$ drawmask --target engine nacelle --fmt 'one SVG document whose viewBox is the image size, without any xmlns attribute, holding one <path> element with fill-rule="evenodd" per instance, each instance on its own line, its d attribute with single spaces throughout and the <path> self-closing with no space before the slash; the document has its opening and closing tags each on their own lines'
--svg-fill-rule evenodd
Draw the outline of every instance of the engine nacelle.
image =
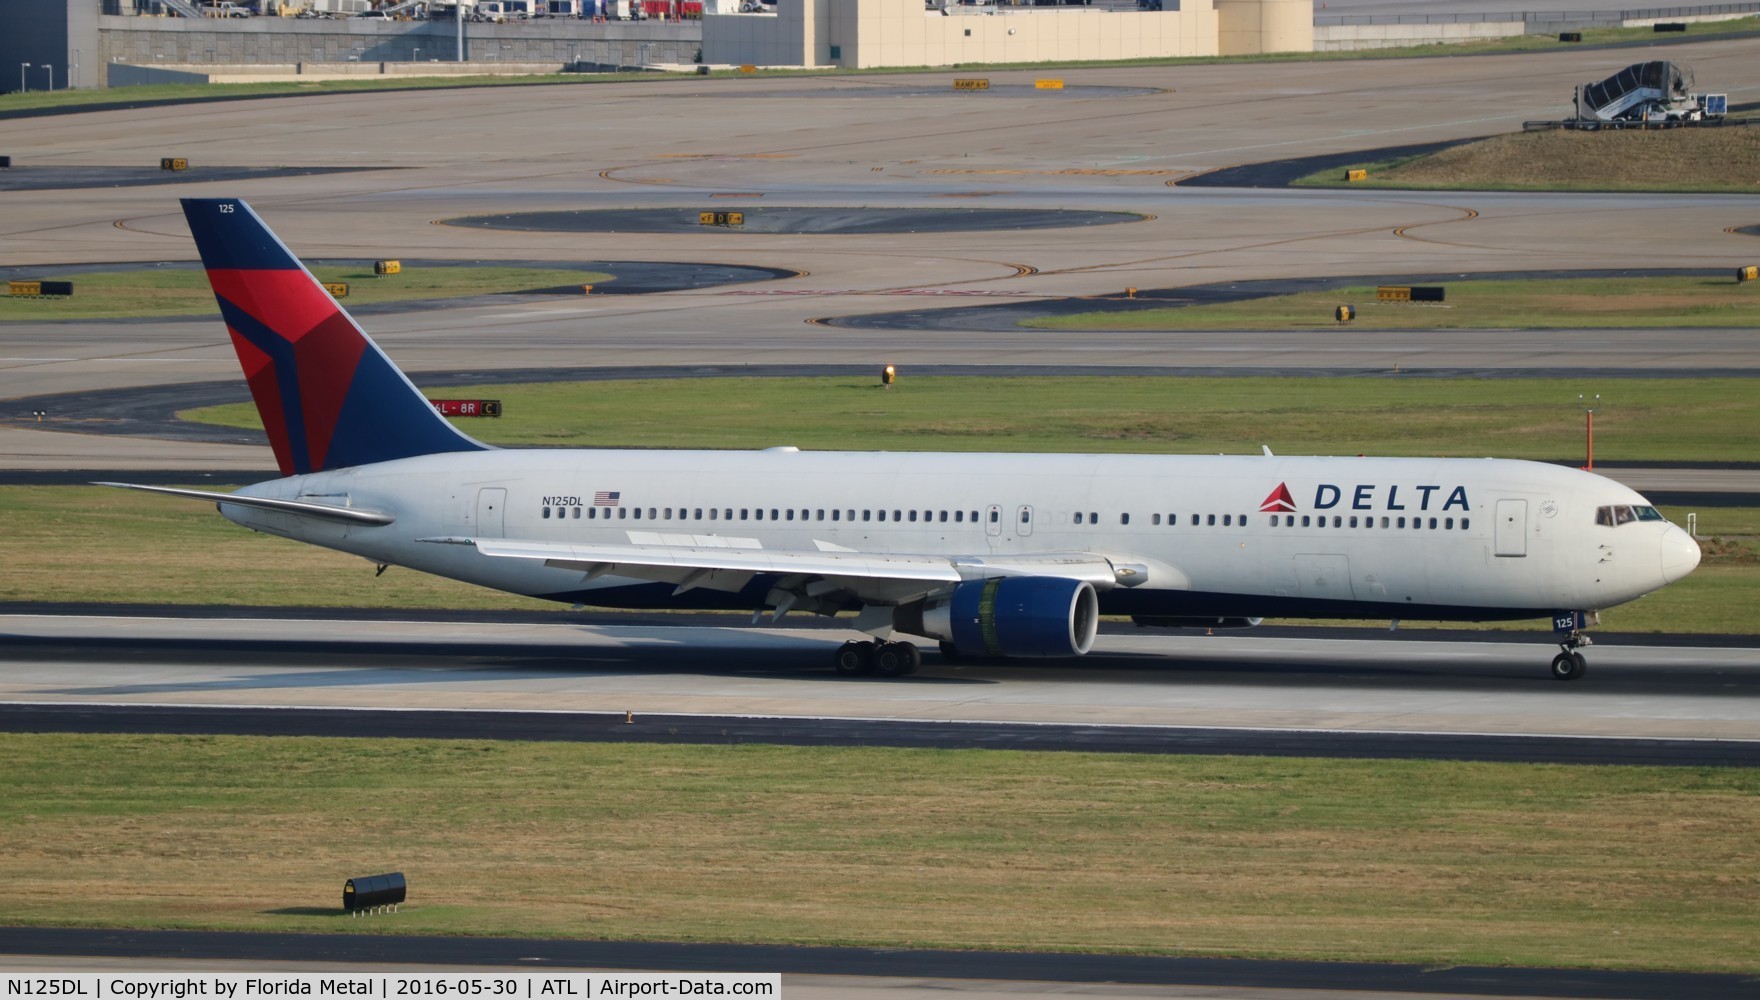
<svg viewBox="0 0 1760 1000">
<path fill-rule="evenodd" d="M 1256 617 L 1215 617 L 1138 615 L 1132 617 L 1133 623 L 1140 627 L 1196 628 L 1217 629 L 1242 629 L 1258 626 L 1264 619 Z"/>
<path fill-rule="evenodd" d="M 894 611 L 894 627 L 901 632 L 928 637 L 950 643 L 963 655 L 978 657 L 1070 657 L 1088 653 L 1098 632 L 1098 596 L 1091 582 L 1057 577 L 1003 577 L 959 583 L 950 593 L 901 606 Z"/>
</svg>

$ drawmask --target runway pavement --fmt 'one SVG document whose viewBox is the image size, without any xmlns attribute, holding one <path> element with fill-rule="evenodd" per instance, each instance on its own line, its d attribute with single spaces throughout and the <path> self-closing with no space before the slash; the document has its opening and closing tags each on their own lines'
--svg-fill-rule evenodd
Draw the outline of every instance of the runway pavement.
<svg viewBox="0 0 1760 1000">
<path fill-rule="evenodd" d="M 1588 650 L 1591 668 L 1583 681 L 1562 684 L 1549 678 L 1550 635 L 1536 632 L 1529 642 L 1415 641 L 1398 636 L 1328 640 L 1152 630 L 1100 636 L 1095 652 L 1078 660 L 966 665 L 945 663 L 931 648 L 920 673 L 908 679 L 842 678 L 830 671 L 831 653 L 852 634 L 838 629 L 645 624 L 467 622 L 18 615 L 0 617 L 0 701 L 44 704 L 598 713 L 930 723 L 989 723 L 1297 731 L 1364 736 L 1383 734 L 1683 740 L 1760 740 L 1760 649 L 1605 643 Z"/>
<path fill-rule="evenodd" d="M 0 928 L 0 968 L 9 972 L 203 969 L 239 972 L 265 968 L 311 971 L 412 968 L 474 971 L 496 966 L 534 971 L 549 969 L 783 972 L 783 994 L 790 1000 L 834 1000 L 850 996 L 905 1000 L 988 1000 L 1032 995 L 1238 1000 L 1339 1000 L 1501 996 L 1738 1000 L 1752 996 L 1755 979 L 1743 975 L 1458 966 L 1445 968 L 1356 962 L 1255 961 L 1190 957 L 1034 954 L 978 951 L 949 952 L 903 949 L 686 945 L 655 942 L 424 938 L 377 934 L 289 934 Z"/>
</svg>

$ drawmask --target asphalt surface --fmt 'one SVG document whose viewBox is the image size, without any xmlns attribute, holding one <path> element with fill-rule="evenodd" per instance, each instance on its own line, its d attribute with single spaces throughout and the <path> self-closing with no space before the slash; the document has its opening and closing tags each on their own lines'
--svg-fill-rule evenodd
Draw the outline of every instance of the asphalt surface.
<svg viewBox="0 0 1760 1000">
<path fill-rule="evenodd" d="M 786 975 L 868 976 L 1077 984 L 1094 983 L 1294 990 L 1335 990 L 1343 983 L 1357 990 L 1464 996 L 1590 997 L 1608 1000 L 1751 1000 L 1760 980 L 1740 975 L 1458 966 L 1446 968 L 1354 962 L 1259 961 L 1231 959 L 895 949 L 533 939 L 419 937 L 390 934 L 295 934 L 0 927 L 0 952 L 69 957 L 100 955 L 121 957 L 372 963 L 424 966 L 481 965 L 527 969 L 574 968 L 717 972 L 780 972 Z"/>
<path fill-rule="evenodd" d="M 1448 285 L 1481 280 L 1614 279 L 1644 277 L 1711 277 L 1729 279 L 1732 272 L 1729 268 L 1648 268 L 1559 271 L 1534 270 L 1522 271 L 1399 273 L 1276 279 L 1253 279 L 1165 288 L 1137 288 L 1133 296 L 1122 289 L 1110 294 L 916 311 L 903 311 L 820 318 L 818 324 L 835 328 L 873 330 L 1013 331 L 1028 321 L 1097 312 L 1127 313 L 1147 310 L 1223 304 L 1273 296 L 1364 286 L 1400 285 Z M 1587 366 L 1552 369 L 1515 368 L 1473 373 L 1474 377 L 1558 377 L 1562 374 L 1611 377 L 1616 373 Z M 1618 377 L 1714 377 L 1746 374 L 1745 370 L 1715 369 L 1637 369 L 1619 372 Z M 1448 369 L 1401 369 L 1400 374 L 1449 376 Z M 1248 335 L 1249 330 L 1210 331 L 1219 336 Z M 1389 337 L 1411 331 L 1383 330 Z M 1375 374 L 1394 374 L 1390 369 Z"/>
<path fill-rule="evenodd" d="M 14 732 L 404 738 L 717 745 L 767 744 L 806 747 L 868 747 L 1423 760 L 1450 760 L 1511 763 L 1707 767 L 1760 767 L 1760 741 L 1635 740 L 1483 735 L 1315 732 L 1190 728 L 929 723 L 904 721 L 569 713 L 455 712 L 19 704 L 0 703 L 0 730 Z"/>
<path fill-rule="evenodd" d="M 327 166 L 300 167 L 194 166 L 182 171 L 169 171 L 154 167 L 82 166 L 70 165 L 38 166 L 20 163 L 15 155 L 13 167 L 0 171 L 0 192 L 23 192 L 127 187 L 197 183 L 225 183 L 277 178 L 327 175 L 367 169 L 395 169 Z"/>
<path fill-rule="evenodd" d="M 762 207 L 718 202 L 712 211 L 744 213 L 741 225 L 714 227 L 732 234 L 833 234 L 848 235 L 956 233 L 1071 228 L 1138 222 L 1144 217 L 1132 213 L 1045 209 L 996 209 L 953 207 L 923 209 Z M 699 209 L 607 209 L 462 217 L 446 220 L 448 225 L 529 231 L 600 233 L 700 233 L 706 228 L 699 220 Z"/>
<path fill-rule="evenodd" d="M 846 723 L 858 739 L 953 740 L 966 722 L 1026 727 L 1027 737 L 999 730 L 994 738 L 1044 740 L 1059 726 L 1102 748 L 1116 735 L 1122 748 L 1145 752 L 1152 733 L 1198 733 L 1201 747 L 1219 730 L 1307 735 L 1241 738 L 1235 750 L 1261 746 L 1400 755 L 1403 738 L 1419 737 L 1417 753 L 1575 754 L 1640 752 L 1574 740 L 1640 741 L 1659 758 L 1698 753 L 1706 762 L 1760 743 L 1760 656 L 1751 637 L 1632 637 L 1598 633 L 1586 679 L 1563 685 L 1545 669 L 1556 650 L 1549 632 L 1414 634 L 1363 629 L 1170 630 L 1108 627 L 1089 655 L 1069 661 L 950 661 L 927 643 L 920 671 L 901 679 L 841 677 L 830 670 L 833 653 L 852 633 L 844 622 L 791 618 L 778 625 L 735 615 L 600 613 L 404 615 L 394 611 L 329 615 L 321 609 L 264 614 L 125 608 L 85 616 L 52 606 L 0 617 L 0 703 L 170 708 L 564 713 L 611 718 L 669 716 L 753 719 L 753 738 L 839 739 Z M 841 720 L 835 725 L 782 733 L 764 728 L 773 719 Z M 340 593 L 373 583 L 370 566 L 337 581 Z M 1541 743 L 1515 742 L 1474 750 L 1478 737 L 1533 737 Z"/>
<path fill-rule="evenodd" d="M 1149 95 L 1164 92 L 1158 88 L 1069 84 L 1057 89 L 1039 88 L 1030 83 L 992 83 L 984 89 L 954 91 L 960 99 L 978 101 L 997 98 L 1028 99 L 1050 103 L 1094 98 L 1111 99 Z M 825 99 L 888 99 L 943 98 L 951 91 L 951 84 L 936 86 L 876 86 L 845 78 L 822 88 L 806 92 L 753 90 L 739 94 L 737 99 L 790 99 L 798 97 Z M 958 71 L 955 78 L 989 79 L 990 74 L 984 70 Z M 1040 75 L 1058 79 L 1060 70 L 1042 70 Z"/>
<path fill-rule="evenodd" d="M 798 273 L 787 269 L 712 263 L 597 260 L 593 261 L 514 259 L 476 260 L 399 258 L 407 268 L 470 268 L 487 266 L 605 273 L 611 279 L 595 281 L 591 295 L 649 294 L 713 288 L 725 285 L 738 285 L 794 277 Z M 23 265 L 0 268 L 0 280 L 25 280 L 46 276 L 61 277 L 142 270 L 200 270 L 200 261 L 183 261 L 94 263 L 63 265 Z M 410 300 L 372 304 L 343 303 L 351 314 L 364 315 L 419 311 L 495 302 L 502 295 L 537 294 L 581 294 L 581 287 L 576 285 L 564 288 L 546 287 L 492 295 Z M 314 258 L 302 261 L 309 267 L 344 266 L 373 267 L 375 258 Z M 207 314 L 182 317 L 191 322 L 219 322 L 218 311 Z M 135 322 L 127 319 L 73 320 L 79 324 Z"/>
<path fill-rule="evenodd" d="M 1476 136 L 1462 139 L 1323 154 L 1226 167 L 1179 179 L 1176 183 L 1182 187 L 1217 188 L 1281 188 L 1311 174 L 1330 169 L 1427 155 L 1481 139 L 1486 136 Z"/>
</svg>

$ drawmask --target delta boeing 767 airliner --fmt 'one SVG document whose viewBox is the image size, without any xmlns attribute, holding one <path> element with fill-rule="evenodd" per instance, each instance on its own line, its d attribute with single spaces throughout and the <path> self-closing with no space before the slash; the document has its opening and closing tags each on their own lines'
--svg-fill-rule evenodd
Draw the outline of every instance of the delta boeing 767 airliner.
<svg viewBox="0 0 1760 1000">
<path fill-rule="evenodd" d="M 252 529 L 521 595 L 598 606 L 852 613 L 851 626 L 873 639 L 844 643 L 834 663 L 845 674 L 907 675 L 919 665 L 918 647 L 893 633 L 936 639 L 946 657 L 1077 657 L 1092 648 L 1100 615 L 1129 615 L 1145 626 L 1242 627 L 1272 616 L 1476 621 L 1551 618 L 1561 650 L 1550 669 L 1562 681 L 1583 675 L 1582 630 L 1606 610 L 1686 576 L 1701 558 L 1697 544 L 1635 491 L 1589 472 L 1525 461 L 1414 458 L 845 452 L 495 449 L 469 438 L 446 421 L 242 200 L 184 199 L 183 208 L 283 476 L 230 494 L 141 486 L 131 488 L 214 501 L 223 516 Z"/>
</svg>

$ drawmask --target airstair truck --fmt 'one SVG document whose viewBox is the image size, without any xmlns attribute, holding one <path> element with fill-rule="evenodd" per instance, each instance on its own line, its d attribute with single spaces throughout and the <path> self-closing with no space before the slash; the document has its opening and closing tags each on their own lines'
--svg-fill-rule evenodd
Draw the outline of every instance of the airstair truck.
<svg viewBox="0 0 1760 1000">
<path fill-rule="evenodd" d="M 1722 118 L 1727 111 L 1727 94 L 1692 94 L 1694 79 L 1692 70 L 1683 64 L 1666 61 L 1652 61 L 1631 65 L 1605 80 L 1580 86 L 1577 92 L 1577 120 L 1581 122 L 1679 122 Z"/>
</svg>

